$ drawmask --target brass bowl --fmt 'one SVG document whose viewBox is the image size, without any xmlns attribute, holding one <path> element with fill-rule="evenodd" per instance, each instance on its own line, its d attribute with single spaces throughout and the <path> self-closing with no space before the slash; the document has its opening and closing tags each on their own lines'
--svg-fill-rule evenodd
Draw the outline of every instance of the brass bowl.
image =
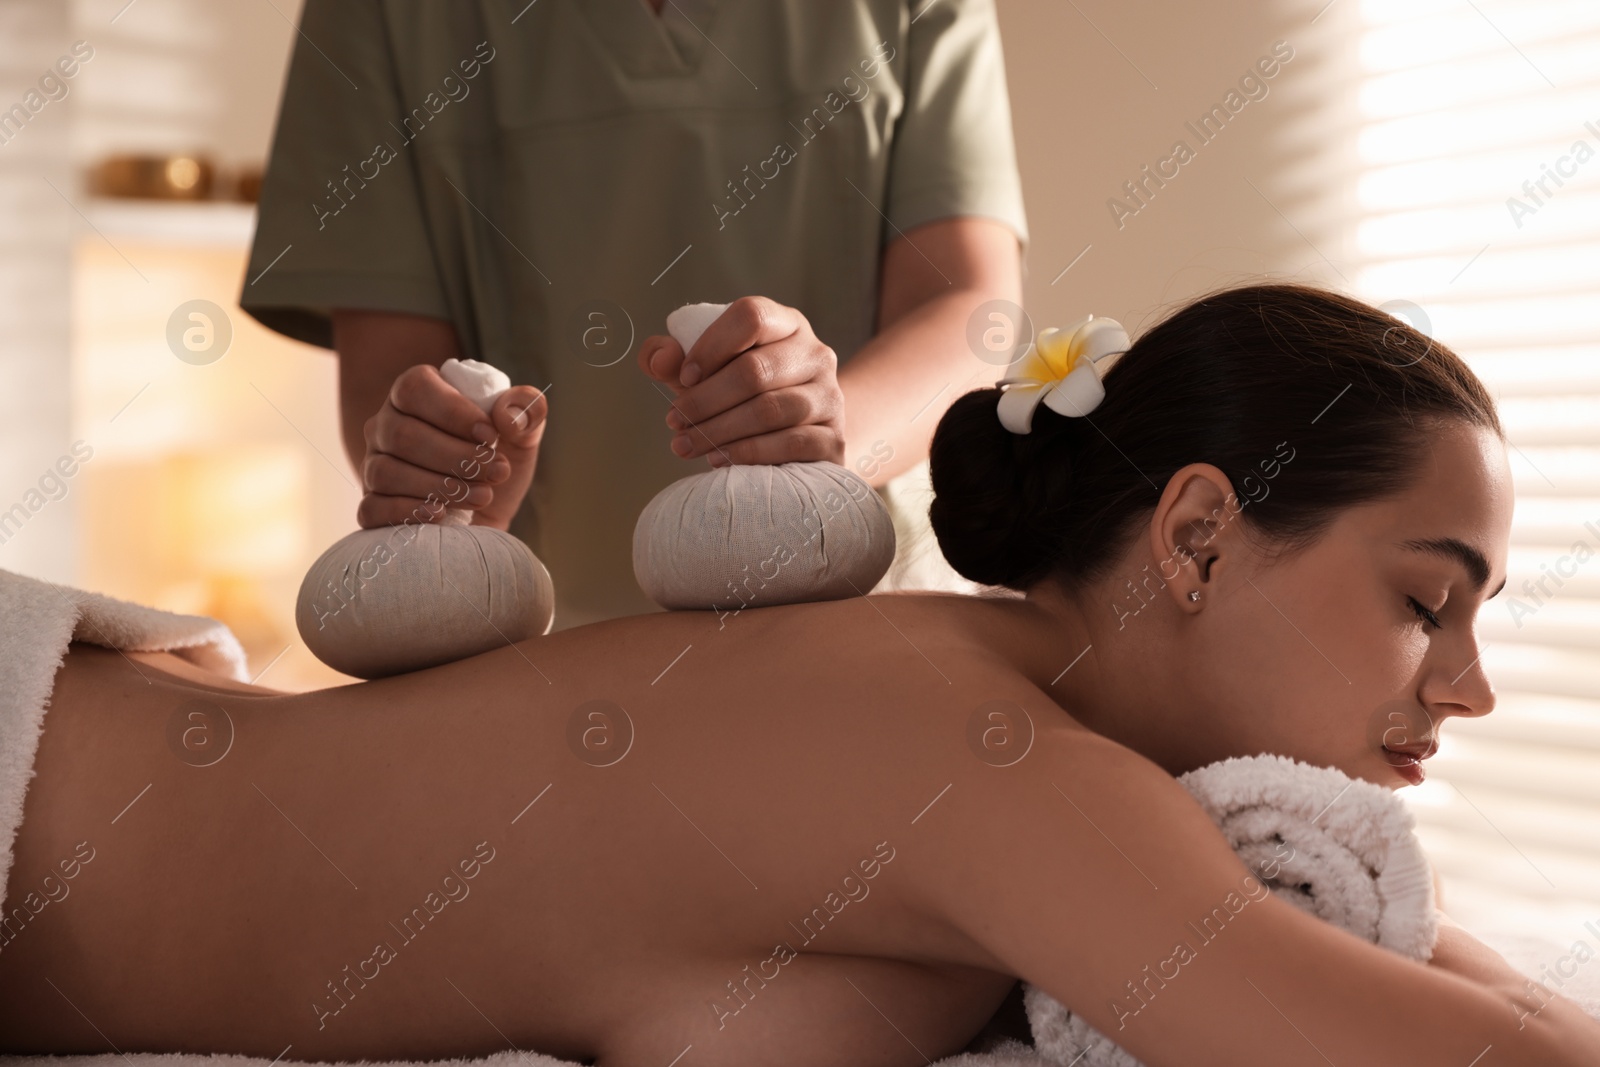
<svg viewBox="0 0 1600 1067">
<path fill-rule="evenodd" d="M 233 199 L 246 203 L 255 203 L 259 202 L 263 176 L 263 171 L 259 165 L 242 167 L 235 175 L 234 193 Z"/>
<path fill-rule="evenodd" d="M 167 200 L 204 200 L 210 198 L 216 179 L 215 166 L 204 156 L 163 156 L 119 155 L 107 158 L 94 167 L 90 174 L 91 191 L 97 196 Z"/>
</svg>

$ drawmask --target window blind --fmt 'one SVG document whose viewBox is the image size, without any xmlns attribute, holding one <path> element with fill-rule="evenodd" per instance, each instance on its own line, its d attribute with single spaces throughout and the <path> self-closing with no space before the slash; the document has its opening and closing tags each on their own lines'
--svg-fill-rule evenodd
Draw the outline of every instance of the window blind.
<svg viewBox="0 0 1600 1067">
<path fill-rule="evenodd" d="M 1353 286 L 1363 298 L 1386 305 L 1462 355 L 1496 395 L 1511 447 L 1516 505 L 1506 589 L 1483 608 L 1477 623 L 1485 666 L 1500 695 L 1496 712 L 1482 719 L 1449 721 L 1425 785 L 1401 791 L 1418 821 L 1419 835 L 1443 881 L 1443 904 L 1463 925 L 1538 933 L 1564 945 L 1583 935 L 1582 922 L 1600 918 L 1600 5 L 1588 0 L 1365 0 L 1357 18 L 1358 171 L 1354 187 Z"/>
</svg>

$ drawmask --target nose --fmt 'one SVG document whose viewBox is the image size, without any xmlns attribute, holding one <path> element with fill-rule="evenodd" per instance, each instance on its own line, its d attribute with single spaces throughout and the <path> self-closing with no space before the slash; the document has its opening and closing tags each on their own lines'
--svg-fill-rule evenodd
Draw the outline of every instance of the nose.
<svg viewBox="0 0 1600 1067">
<path fill-rule="evenodd" d="M 1429 684 L 1422 695 L 1425 704 L 1435 716 L 1455 715 L 1465 717 L 1480 717 L 1491 713 L 1496 705 L 1496 694 L 1482 661 L 1484 646 L 1474 641 L 1466 649 L 1464 654 L 1442 656 L 1429 678 Z"/>
</svg>

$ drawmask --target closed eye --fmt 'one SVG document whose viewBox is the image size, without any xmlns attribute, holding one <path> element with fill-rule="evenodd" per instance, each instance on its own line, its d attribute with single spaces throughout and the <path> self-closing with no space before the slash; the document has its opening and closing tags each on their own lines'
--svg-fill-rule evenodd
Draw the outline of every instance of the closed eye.
<svg viewBox="0 0 1600 1067">
<path fill-rule="evenodd" d="M 1407 601 L 1416 615 L 1426 623 L 1437 629 L 1441 629 L 1442 625 L 1434 612 L 1424 606 L 1413 597 L 1407 596 Z"/>
</svg>

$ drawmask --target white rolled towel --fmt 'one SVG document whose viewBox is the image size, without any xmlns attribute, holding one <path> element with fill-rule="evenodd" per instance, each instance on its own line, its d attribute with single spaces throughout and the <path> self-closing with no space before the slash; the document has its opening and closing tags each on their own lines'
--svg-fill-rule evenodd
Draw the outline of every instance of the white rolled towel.
<svg viewBox="0 0 1600 1067">
<path fill-rule="evenodd" d="M 636 579 L 647 596 L 666 609 L 738 610 L 744 607 L 844 598 L 866 593 L 885 575 L 896 553 L 893 521 L 883 500 L 865 480 L 841 465 L 821 461 L 760 465 L 730 465 L 680 479 L 662 490 L 642 511 L 634 532 L 633 561 Z M 667 318 L 668 331 L 687 353 L 727 304 L 692 304 L 675 310 Z"/>
<path fill-rule="evenodd" d="M 1178 777 L 1215 822 L 1241 859 L 1274 895 L 1371 942 L 1423 963 L 1431 957 L 1438 927 L 1431 871 L 1414 831 L 1414 820 L 1399 797 L 1385 787 L 1287 757 L 1262 755 L 1221 760 Z M 1053 1062 L 1081 1067 L 1141 1067 L 1140 1062 L 1040 989 L 1024 983 L 1024 1000 L 1037 1049 Z"/>
<path fill-rule="evenodd" d="M 361 529 L 337 541 L 308 569 L 296 601 L 296 623 L 303 640 L 318 659 L 342 673 L 368 679 L 417 670 L 468 657 L 550 631 L 554 620 L 554 590 L 547 568 L 518 537 L 489 527 L 471 525 L 472 510 L 448 507 L 437 522 Z M 479 361 L 450 359 L 440 368 L 441 376 L 488 414 L 511 381 L 502 371 Z"/>
</svg>

